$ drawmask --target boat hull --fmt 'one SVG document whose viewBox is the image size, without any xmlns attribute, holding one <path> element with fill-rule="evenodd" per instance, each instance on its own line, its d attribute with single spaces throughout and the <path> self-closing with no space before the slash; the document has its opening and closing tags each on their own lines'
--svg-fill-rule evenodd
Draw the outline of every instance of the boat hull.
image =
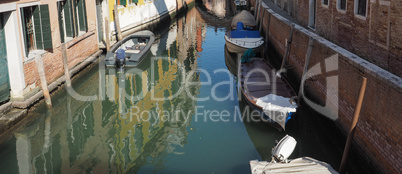
<svg viewBox="0 0 402 174">
<path fill-rule="evenodd" d="M 227 48 L 229 52 L 234 53 L 243 53 L 247 50 L 251 48 L 255 53 L 261 52 L 262 48 L 262 46 L 264 42 L 262 37 L 257 40 L 258 39 L 248 39 L 247 41 L 247 38 L 230 38 L 226 35 L 225 34 L 225 39 Z M 249 40 L 251 41 L 248 41 Z"/>
<path fill-rule="evenodd" d="M 284 125 L 282 125 L 276 121 L 272 119 L 272 115 L 268 115 L 264 112 L 262 107 L 257 104 L 258 99 L 270 94 L 274 94 L 281 97 L 290 98 L 296 95 L 293 89 L 285 79 L 280 78 L 276 77 L 274 69 L 267 62 L 261 58 L 251 58 L 251 62 L 245 63 L 241 63 L 241 70 L 239 76 L 240 81 L 241 79 L 241 88 L 242 94 L 245 98 L 249 105 L 256 111 L 260 112 L 261 120 L 264 122 L 268 123 L 275 128 L 281 131 L 285 129 Z M 284 117 L 287 117 L 286 120 L 296 113 L 290 112 Z M 264 80 L 270 83 L 265 85 L 266 84 L 261 85 L 261 82 L 264 82 Z M 257 73 L 249 73 L 256 70 L 258 70 Z M 268 77 L 264 77 L 265 73 Z"/>
<path fill-rule="evenodd" d="M 146 31 L 140 31 L 130 35 L 118 42 L 112 47 L 110 49 L 105 58 L 105 63 L 106 67 L 116 67 L 117 59 L 116 61 L 115 54 L 116 50 L 124 48 L 126 42 L 136 38 L 143 38 L 148 39 L 145 46 L 141 49 L 139 51 L 133 50 L 126 50 L 126 54 L 127 56 L 125 60 L 124 67 L 136 67 L 141 63 L 143 59 L 149 55 L 151 46 L 155 40 L 155 38 L 154 34 L 150 31 L 144 30 Z"/>
</svg>

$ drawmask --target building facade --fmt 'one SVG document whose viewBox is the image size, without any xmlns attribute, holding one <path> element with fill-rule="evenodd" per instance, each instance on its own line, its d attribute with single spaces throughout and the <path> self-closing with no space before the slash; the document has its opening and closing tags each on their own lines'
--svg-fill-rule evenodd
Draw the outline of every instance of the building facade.
<svg viewBox="0 0 402 174">
<path fill-rule="evenodd" d="M 402 9 L 401 1 L 396 0 L 307 0 L 271 0 L 281 8 L 286 11 L 292 16 L 302 25 L 309 28 L 317 34 L 380 67 L 400 77 L 402 76 L 402 71 L 400 67 L 402 67 L 402 38 L 400 34 L 402 31 L 402 18 L 400 12 Z"/>
<path fill-rule="evenodd" d="M 74 67 L 99 49 L 96 27 L 97 20 L 96 18 L 95 1 L 83 0 L 39 0 L 35 1 L 29 0 L 21 0 L 19 1 L 2 1 L 0 4 L 1 29 L 0 30 L 1 68 L 0 72 L 1 94 L 1 102 L 9 100 L 14 101 L 23 101 L 35 94 L 40 90 L 40 79 L 35 58 L 38 57 L 42 60 L 46 78 L 48 85 L 64 74 L 61 44 L 65 42 L 69 68 Z"/>
</svg>

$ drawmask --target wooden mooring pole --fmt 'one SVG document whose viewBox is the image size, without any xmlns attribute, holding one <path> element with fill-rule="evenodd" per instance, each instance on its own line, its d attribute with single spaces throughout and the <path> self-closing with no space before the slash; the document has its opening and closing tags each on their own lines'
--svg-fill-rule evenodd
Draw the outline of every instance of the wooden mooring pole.
<svg viewBox="0 0 402 174">
<path fill-rule="evenodd" d="M 264 19 L 263 21 L 266 9 L 264 7 L 263 13 L 261 18 L 261 22 L 259 22 L 259 29 L 260 33 L 263 25 L 263 23 Z"/>
<path fill-rule="evenodd" d="M 289 35 L 289 37 L 286 43 L 286 48 L 283 58 L 282 63 L 280 69 L 281 71 L 284 68 L 286 60 L 289 55 L 290 49 L 292 43 L 292 39 L 295 25 L 293 24 L 292 23 L 291 29 Z"/>
<path fill-rule="evenodd" d="M 41 59 L 41 55 L 37 54 L 36 56 L 35 54 L 35 60 L 37 67 L 38 72 L 40 77 L 42 90 L 44 95 L 46 105 L 49 107 L 53 106 L 52 105 L 52 104 L 48 87 L 47 83 L 46 78 L 45 72 L 42 60 Z"/>
<path fill-rule="evenodd" d="M 122 40 L 121 27 L 120 29 L 119 17 L 118 6 L 116 3 L 114 6 L 114 21 L 116 26 L 117 34 L 118 41 Z"/>
<path fill-rule="evenodd" d="M 240 102 L 241 98 L 241 91 L 240 93 L 241 87 L 241 75 L 240 77 L 241 73 L 241 55 L 239 52 L 237 55 L 237 66 L 238 64 L 237 71 L 237 77 L 238 85 L 237 83 L 238 89 L 237 93 L 238 95 L 238 99 Z"/>
<path fill-rule="evenodd" d="M 68 59 L 66 47 L 64 42 L 63 44 L 62 42 L 61 47 L 62 51 L 63 67 L 64 65 L 65 78 L 67 87 L 71 87 L 71 79 L 68 66 Z"/>
<path fill-rule="evenodd" d="M 256 19 L 257 25 L 259 22 L 259 17 L 261 6 L 262 0 L 258 0 L 259 4 L 258 2 L 258 9 Z"/>
<path fill-rule="evenodd" d="M 307 72 L 308 66 L 311 59 L 311 55 L 313 47 L 314 39 L 311 37 L 310 37 L 308 45 L 308 48 L 305 60 L 305 62 L 302 77 L 301 75 L 301 80 L 299 88 L 298 99 L 298 104 L 300 104 L 302 92 L 304 83 L 303 79 L 305 75 Z"/>
<path fill-rule="evenodd" d="M 363 79 L 360 90 L 353 118 L 351 127 L 350 128 L 345 146 L 339 171 L 340 173 L 341 174 L 345 173 L 345 169 L 347 160 L 351 145 L 353 141 L 354 134 L 356 126 L 358 121 L 361 108 L 365 92 L 367 80 L 367 78 L 363 77 Z"/>
<path fill-rule="evenodd" d="M 109 25 L 109 21 L 107 17 L 105 17 L 105 29 L 106 39 L 105 37 L 106 45 L 106 51 L 109 51 L 110 47 L 110 37 L 109 33 L 110 33 Z"/>
</svg>

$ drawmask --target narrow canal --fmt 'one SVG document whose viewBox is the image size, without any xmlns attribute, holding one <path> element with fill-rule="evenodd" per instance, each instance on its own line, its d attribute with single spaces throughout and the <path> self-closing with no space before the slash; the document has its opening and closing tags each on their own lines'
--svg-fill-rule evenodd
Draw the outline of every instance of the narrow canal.
<svg viewBox="0 0 402 174">
<path fill-rule="evenodd" d="M 341 155 L 338 143 L 333 142 L 327 133 L 318 132 L 326 126 L 314 119 L 299 120 L 312 112 L 301 108 L 295 118 L 290 121 L 285 132 L 280 132 L 266 124 L 243 121 L 241 112 L 247 113 L 248 108 L 244 101 L 238 101 L 236 76 L 231 73 L 236 66 L 235 60 L 226 54 L 224 35 L 231 18 L 230 16 L 218 18 L 195 6 L 187 14 L 155 32 L 158 39 L 151 48 L 152 56 L 136 68 L 120 70 L 114 69 L 105 69 L 101 61 L 90 66 L 81 74 L 73 79 L 72 91 L 68 92 L 64 87 L 52 95 L 53 107 L 48 109 L 42 101 L 29 111 L 29 115 L 14 128 L 0 138 L 0 173 L 250 173 L 249 160 L 271 160 L 271 149 L 277 141 L 287 134 L 294 136 L 299 142 L 291 158 L 309 156 L 330 163 L 336 170 L 339 166 Z M 231 14 L 230 9 L 223 14 Z"/>
</svg>

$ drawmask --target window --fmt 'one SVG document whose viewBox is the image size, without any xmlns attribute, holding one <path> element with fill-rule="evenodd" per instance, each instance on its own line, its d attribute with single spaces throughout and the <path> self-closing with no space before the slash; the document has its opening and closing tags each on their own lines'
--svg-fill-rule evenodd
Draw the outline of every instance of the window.
<svg viewBox="0 0 402 174">
<path fill-rule="evenodd" d="M 338 9 L 342 10 L 346 10 L 346 0 L 338 0 L 337 7 Z"/>
<path fill-rule="evenodd" d="M 116 4 L 119 5 L 125 5 L 123 6 L 127 5 L 127 0 L 116 0 Z"/>
<path fill-rule="evenodd" d="M 366 16 L 367 4 L 367 0 L 355 0 L 355 14 L 357 14 L 365 17 Z"/>
<path fill-rule="evenodd" d="M 329 2 L 329 0 L 322 0 L 322 5 L 327 6 L 328 6 Z"/>
<path fill-rule="evenodd" d="M 64 0 L 66 1 L 62 1 L 58 2 L 58 7 L 59 23 L 61 42 L 65 42 L 66 39 L 71 39 L 84 33 L 87 32 L 87 22 L 86 11 L 85 0 Z"/>
<path fill-rule="evenodd" d="M 36 6 L 24 7 L 20 9 L 21 13 L 22 23 L 22 28 L 24 39 L 24 44 L 26 56 L 28 56 L 29 51 L 36 50 L 51 49 L 52 47 L 51 28 L 50 23 L 49 10 L 48 5 L 38 5 Z"/>
</svg>

